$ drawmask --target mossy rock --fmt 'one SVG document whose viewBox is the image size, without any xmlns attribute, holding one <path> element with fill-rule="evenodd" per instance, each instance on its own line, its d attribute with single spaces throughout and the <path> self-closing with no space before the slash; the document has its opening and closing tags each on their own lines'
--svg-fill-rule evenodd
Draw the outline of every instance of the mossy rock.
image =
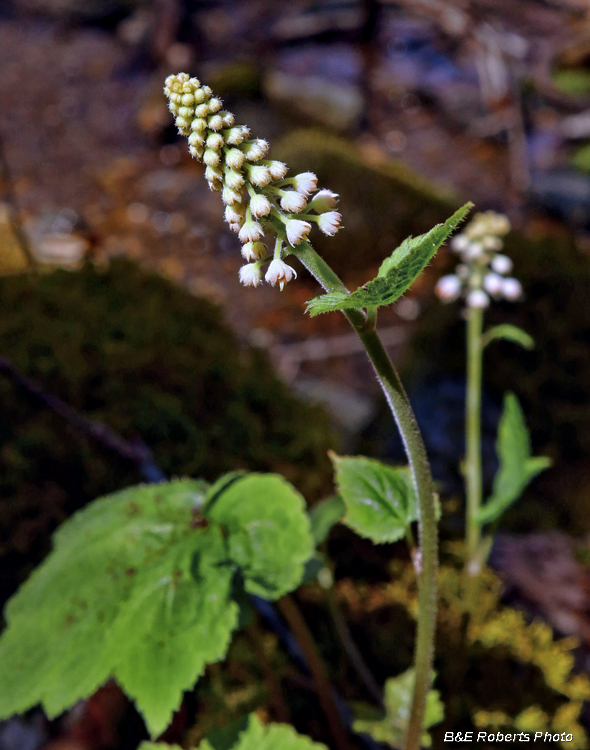
<svg viewBox="0 0 590 750">
<path fill-rule="evenodd" d="M 89 264 L 75 272 L 59 270 L 44 275 L 27 274 L 0 278 L 0 352 L 23 372 L 85 416 L 102 422 L 127 439 L 140 438 L 151 448 L 161 469 L 168 475 L 203 477 L 211 481 L 225 471 L 241 469 L 281 472 L 311 499 L 330 489 L 331 471 L 326 452 L 335 442 L 324 412 L 298 401 L 275 376 L 266 357 L 257 350 L 240 349 L 222 319 L 221 310 L 206 300 L 196 299 L 127 260 L 116 260 L 103 272 Z M 48 549 L 49 533 L 71 513 L 96 497 L 142 480 L 135 465 L 99 443 L 78 434 L 73 427 L 5 376 L 0 374 L 0 550 L 7 575 L 0 583 L 0 597 L 4 599 Z"/>
<path fill-rule="evenodd" d="M 378 264 L 408 236 L 427 232 L 435 224 L 445 220 L 461 205 L 457 197 L 447 189 L 439 188 L 398 161 L 387 159 L 373 165 L 364 157 L 354 142 L 320 130 L 310 129 L 293 131 L 273 144 L 272 156 L 288 163 L 290 175 L 311 170 L 318 175 L 320 187 L 332 190 L 340 195 L 340 207 L 346 231 L 337 233 L 334 237 L 323 237 L 317 231 L 311 236 L 314 246 L 339 274 L 362 271 L 371 265 Z"/>
</svg>

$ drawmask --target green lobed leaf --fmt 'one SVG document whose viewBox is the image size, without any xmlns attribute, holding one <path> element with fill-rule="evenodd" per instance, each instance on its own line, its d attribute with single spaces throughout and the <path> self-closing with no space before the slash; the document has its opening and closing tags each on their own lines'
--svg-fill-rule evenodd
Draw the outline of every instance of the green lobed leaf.
<svg viewBox="0 0 590 750">
<path fill-rule="evenodd" d="M 342 520 L 346 512 L 346 507 L 341 497 L 336 494 L 319 502 L 310 510 L 309 515 L 310 520 L 312 537 L 316 546 L 324 542 L 328 537 L 331 530 L 335 524 Z"/>
<path fill-rule="evenodd" d="M 504 407 L 499 426 L 496 448 L 500 463 L 500 467 L 495 477 L 492 495 L 481 508 L 477 516 L 477 521 L 482 524 L 494 521 L 519 497 L 533 478 L 552 464 L 548 457 L 531 457 L 530 439 L 521 407 L 516 396 L 512 393 L 506 393 L 504 400 Z"/>
<path fill-rule="evenodd" d="M 227 529 L 230 558 L 239 566 L 244 578 L 245 591 L 269 599 L 277 599 L 295 588 L 301 582 L 305 564 L 313 553 L 313 542 L 303 497 L 285 480 L 278 475 L 249 474 L 235 480 L 211 502 L 206 502 L 204 514 L 207 519 L 220 523 Z"/>
<path fill-rule="evenodd" d="M 340 457 L 332 453 L 330 454 L 336 473 L 336 485 L 346 507 L 346 515 L 342 521 L 359 534 L 370 539 L 375 543 L 394 542 L 404 537 L 410 524 L 419 518 L 418 505 L 409 470 L 405 468 L 393 468 L 373 459 L 362 457 Z"/>
<path fill-rule="evenodd" d="M 502 324 L 489 329 L 482 335 L 482 346 L 487 346 L 491 341 L 499 339 L 507 340 L 516 343 L 529 350 L 534 348 L 535 344 L 534 339 L 522 329 L 516 326 L 509 324 Z"/>
<path fill-rule="evenodd" d="M 339 292 L 324 294 L 307 302 L 307 312 L 312 316 L 336 310 L 352 309 L 375 308 L 393 303 L 406 292 L 451 233 L 464 218 L 473 205 L 468 203 L 459 209 L 443 224 L 437 225 L 427 233 L 414 238 L 407 238 L 381 265 L 377 277 L 350 294 Z"/>
<path fill-rule="evenodd" d="M 327 750 L 325 745 L 313 741 L 308 737 L 297 733 L 292 726 L 283 724 L 263 724 L 255 714 L 251 714 L 222 728 L 212 730 L 200 744 L 197 750 Z"/>
<path fill-rule="evenodd" d="M 408 728 L 415 677 L 414 669 L 410 669 L 397 677 L 388 679 L 385 684 L 384 699 L 386 713 L 384 717 L 376 719 L 357 718 L 353 724 L 353 731 L 368 734 L 378 742 L 386 743 L 395 748 L 402 749 Z M 442 721 L 444 717 L 444 707 L 440 699 L 439 692 L 435 690 L 430 690 L 427 696 L 426 707 L 423 725 L 424 733 L 421 739 L 421 746 L 430 747 L 432 743 L 432 739 L 426 730 Z"/>
<path fill-rule="evenodd" d="M 300 496 L 277 476 L 253 476 L 257 492 L 243 492 L 239 509 L 232 504 L 231 487 L 247 478 L 225 485 L 205 515 L 206 484 L 196 481 L 180 481 L 133 488 L 99 499 L 72 517 L 54 536 L 54 550 L 8 603 L 5 612 L 7 627 L 0 638 L 0 719 L 40 703 L 51 718 L 91 693 L 113 676 L 139 708 L 153 737 L 165 730 L 185 691 L 193 686 L 207 664 L 224 658 L 238 620 L 238 605 L 234 600 L 236 572 L 248 583 L 254 573 L 256 591 L 283 592 L 300 582 L 303 558 L 311 556 L 312 540 Z M 283 546 L 280 562 L 269 551 L 278 539 Z M 248 542 L 248 555 L 235 553 Z"/>
</svg>

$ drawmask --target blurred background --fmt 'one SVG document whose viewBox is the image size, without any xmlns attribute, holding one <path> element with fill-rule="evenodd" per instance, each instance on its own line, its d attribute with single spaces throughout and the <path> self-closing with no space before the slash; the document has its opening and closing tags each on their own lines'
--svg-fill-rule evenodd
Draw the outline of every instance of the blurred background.
<svg viewBox="0 0 590 750">
<path fill-rule="evenodd" d="M 222 205 L 177 135 L 162 92 L 165 75 L 183 70 L 207 83 L 254 135 L 270 140 L 272 157 L 286 161 L 292 172 L 314 170 L 322 186 L 340 193 L 344 228 L 335 238 L 317 238 L 317 248 L 353 288 L 373 277 L 382 259 L 407 236 L 425 231 L 465 201 L 509 215 L 513 228 L 505 246 L 526 293 L 522 302 L 494 304 L 487 320 L 520 325 L 534 337 L 537 349 L 528 353 L 505 342 L 490 347 L 484 379 L 484 472 L 489 485 L 497 467 L 494 446 L 503 390 L 515 390 L 526 412 L 535 453 L 552 456 L 555 468 L 539 477 L 507 517 L 491 561 L 504 577 L 507 595 L 546 619 L 560 634 L 573 634 L 590 645 L 590 303 L 590 5 L 584 0 L 52 0 L 1 0 L 0 13 L 0 600 L 4 602 L 49 549 L 51 532 L 71 513 L 102 493 L 164 475 L 215 476 L 236 468 L 280 471 L 313 502 L 331 491 L 330 448 L 403 462 L 403 451 L 366 359 L 342 315 L 304 316 L 305 301 L 319 292 L 305 271 L 284 290 L 239 288 L 240 243 L 223 222 Z M 443 496 L 443 537 L 452 539 L 461 533 L 465 335 L 457 304 L 443 307 L 432 293 L 437 279 L 452 268 L 451 254 L 444 248 L 406 297 L 380 314 L 379 329 L 411 395 Z M 144 728 L 116 688 L 108 688 L 60 722 L 48 724 L 39 713 L 0 726 L 1 750 L 135 748 Z M 394 550 L 373 548 L 341 529 L 330 542 L 337 575 L 380 580 Z"/>
</svg>

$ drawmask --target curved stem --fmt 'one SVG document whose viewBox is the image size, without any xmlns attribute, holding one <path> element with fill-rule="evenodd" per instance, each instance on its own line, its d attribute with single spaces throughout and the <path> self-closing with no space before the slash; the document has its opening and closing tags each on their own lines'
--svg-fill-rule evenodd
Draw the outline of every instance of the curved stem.
<svg viewBox="0 0 590 750">
<path fill-rule="evenodd" d="M 422 568 L 419 580 L 419 610 L 414 660 L 415 685 L 411 713 L 405 750 L 419 750 L 427 695 L 431 686 L 436 614 L 438 558 L 438 535 L 432 478 L 425 448 L 417 423 L 400 379 L 375 331 L 367 328 L 367 317 L 358 310 L 345 310 L 344 313 L 359 336 L 364 345 L 399 430 L 405 449 L 420 509 L 420 546 L 422 557 Z M 327 292 L 348 292 L 341 280 L 308 243 L 300 243 L 294 253 Z"/>
<path fill-rule="evenodd" d="M 483 355 L 482 339 L 483 313 L 481 309 L 470 308 L 468 312 L 467 327 L 467 382 L 466 405 L 466 494 L 467 516 L 466 522 L 467 562 L 467 573 L 477 573 L 470 569 L 480 567 L 477 563 L 478 559 L 478 551 L 481 539 L 481 526 L 476 519 L 482 500 L 481 422 L 482 361 Z"/>
</svg>

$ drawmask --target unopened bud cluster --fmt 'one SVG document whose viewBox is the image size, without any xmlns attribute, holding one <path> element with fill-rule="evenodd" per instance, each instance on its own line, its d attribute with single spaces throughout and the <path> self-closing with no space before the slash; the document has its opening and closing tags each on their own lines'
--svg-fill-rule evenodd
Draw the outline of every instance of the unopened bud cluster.
<svg viewBox="0 0 590 750">
<path fill-rule="evenodd" d="M 164 90 L 180 133 L 188 137 L 190 154 L 206 165 L 205 176 L 211 189 L 220 192 L 225 207 L 225 220 L 243 243 L 242 255 L 248 263 L 240 269 L 240 279 L 243 284 L 256 287 L 263 281 L 263 265 L 270 263 L 264 278 L 269 284 L 283 286 L 297 275 L 281 258 L 307 239 L 314 222 L 325 235 L 333 236 L 340 228 L 341 216 L 336 210 L 338 195 L 328 190 L 317 191 L 317 176 L 310 171 L 287 178 L 287 166 L 279 161 L 267 159 L 269 144 L 263 139 L 251 139 L 248 127 L 234 125 L 234 115 L 222 109 L 222 101 L 213 95 L 211 89 L 185 73 L 167 77 Z M 264 242 L 270 235 L 275 249 L 270 253 Z"/>
<path fill-rule="evenodd" d="M 460 256 L 461 261 L 453 274 L 442 277 L 438 282 L 435 290 L 438 297 L 445 303 L 453 302 L 464 295 L 467 307 L 485 309 L 490 303 L 490 299 L 516 301 L 522 296 L 522 287 L 518 280 L 508 276 L 513 268 L 512 260 L 500 251 L 503 249 L 503 238 L 510 230 L 509 220 L 506 216 L 490 211 L 476 214 L 463 232 L 455 236 L 450 244 L 451 249 Z"/>
</svg>

